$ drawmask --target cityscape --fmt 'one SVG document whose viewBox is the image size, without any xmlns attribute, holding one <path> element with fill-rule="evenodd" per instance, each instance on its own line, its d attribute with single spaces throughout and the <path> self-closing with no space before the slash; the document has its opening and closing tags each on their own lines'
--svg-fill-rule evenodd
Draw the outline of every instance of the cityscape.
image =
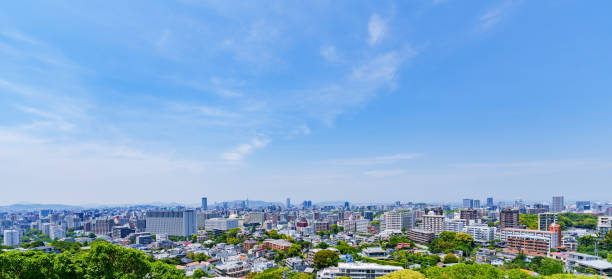
<svg viewBox="0 0 612 279">
<path fill-rule="evenodd" d="M 612 202 L 577 201 L 570 203 L 562 196 L 554 196 L 549 202 L 527 203 L 520 199 L 513 202 L 497 202 L 492 196 L 485 199 L 465 198 L 453 205 L 398 201 L 394 203 L 369 205 L 338 201 L 334 205 L 318 204 L 306 199 L 294 204 L 290 197 L 284 202 L 260 202 L 255 206 L 248 200 L 208 204 L 208 197 L 202 197 L 199 207 L 138 205 L 131 206 L 72 209 L 17 210 L 0 213 L 4 251 L 38 251 L 51 254 L 74 253 L 100 242 L 140 251 L 155 261 L 164 263 L 179 272 L 176 276 L 201 277 L 222 277 L 279 276 L 285 274 L 323 279 L 346 277 L 362 279 L 375 278 L 406 269 L 430 273 L 435 266 L 449 271 L 460 262 L 500 269 L 524 268 L 526 276 L 551 275 L 559 273 L 586 274 L 608 276 L 612 275 L 612 208 Z"/>
<path fill-rule="evenodd" d="M 612 0 L 543 0 L 296 0 L 40 1 L 0 1 L 0 279 L 453 279 L 612 279 Z"/>
</svg>

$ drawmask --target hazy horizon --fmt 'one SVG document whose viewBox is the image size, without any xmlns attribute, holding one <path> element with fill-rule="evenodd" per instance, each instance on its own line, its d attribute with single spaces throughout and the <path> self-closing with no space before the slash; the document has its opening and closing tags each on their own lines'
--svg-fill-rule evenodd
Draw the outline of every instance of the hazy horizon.
<svg viewBox="0 0 612 279">
<path fill-rule="evenodd" d="M 165 2 L 136 1 L 99 4 L 87 2 L 6 2 L 0 12 L 0 148 L 1 206 L 23 202 L 53 204 L 136 204 L 154 201 L 197 204 L 202 195 L 213 201 L 245 199 L 283 202 L 288 197 L 297 199 L 365 202 L 418 201 L 458 202 L 465 197 L 551 201 L 553 195 L 563 195 L 568 200 L 610 200 L 612 175 L 612 81 L 610 74 L 612 39 L 609 13 L 612 3 L 603 1 L 591 6 L 581 2 L 424 0 L 400 1 L 267 2 L 189 1 Z"/>
</svg>

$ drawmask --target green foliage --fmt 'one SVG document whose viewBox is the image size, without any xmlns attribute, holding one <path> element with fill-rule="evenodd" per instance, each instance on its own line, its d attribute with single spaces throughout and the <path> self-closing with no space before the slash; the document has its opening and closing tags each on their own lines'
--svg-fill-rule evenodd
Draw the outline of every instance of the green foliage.
<svg viewBox="0 0 612 279">
<path fill-rule="evenodd" d="M 413 246 L 414 248 L 414 242 L 407 237 L 406 236 L 394 235 L 395 236 L 391 236 L 384 246 L 387 248 L 394 248 L 400 243 L 410 243 L 412 248 Z"/>
<path fill-rule="evenodd" d="M 610 232 L 601 239 L 588 235 L 578 238 L 578 243 L 577 252 L 595 255 L 595 249 L 596 243 L 598 248 L 597 252 L 600 257 L 606 258 L 610 254 L 612 254 L 612 232 Z"/>
<path fill-rule="evenodd" d="M 530 229 L 534 229 L 534 230 L 538 229 L 538 215 L 536 214 L 519 214 L 519 220 L 520 224 L 527 226 Z"/>
<path fill-rule="evenodd" d="M 201 261 L 205 261 L 209 259 L 210 259 L 210 257 L 203 253 L 196 253 L 191 252 L 187 253 L 186 257 L 194 261 L 201 262 Z"/>
<path fill-rule="evenodd" d="M 483 264 L 467 264 L 461 263 L 456 265 L 445 267 L 431 267 L 425 270 L 425 274 L 427 278 L 438 279 L 465 279 L 469 278 L 480 279 L 499 279 L 503 278 L 512 279 L 526 279 L 532 277 L 526 273 L 516 270 L 505 271 L 494 267 L 494 266 Z"/>
<path fill-rule="evenodd" d="M 344 227 L 340 226 L 339 226 L 336 224 L 332 224 L 330 228 L 330 232 L 333 234 L 336 234 L 342 231 L 344 231 Z"/>
<path fill-rule="evenodd" d="M 559 224 L 563 230 L 567 229 L 569 227 L 573 227 L 589 229 L 596 229 L 598 220 L 597 216 L 590 214 L 581 214 L 571 213 L 560 213 L 558 217 L 559 219 Z"/>
<path fill-rule="evenodd" d="M 473 237 L 468 234 L 464 233 L 456 233 L 448 231 L 440 233 L 440 236 L 433 239 L 429 247 L 432 253 L 449 253 L 455 250 L 459 250 L 463 251 L 465 255 L 470 255 L 474 248 L 474 242 Z"/>
<path fill-rule="evenodd" d="M 316 277 L 312 276 L 314 275 L 303 273 L 292 272 L 287 275 L 287 279 L 313 279 Z"/>
<path fill-rule="evenodd" d="M 197 270 L 194 270 L 192 277 L 195 278 L 201 278 L 205 276 L 206 276 L 206 274 L 203 270 L 199 269 L 195 269 Z"/>
<path fill-rule="evenodd" d="M 380 264 L 381 265 L 403 266 L 405 265 L 401 262 L 389 260 L 384 260 L 371 258 L 366 257 L 362 258 L 362 260 L 363 262 Z"/>
<path fill-rule="evenodd" d="M 289 248 L 286 253 L 287 257 L 292 257 L 301 256 L 302 247 L 300 244 L 296 243 L 293 243 Z"/>
<path fill-rule="evenodd" d="M 183 272 L 171 266 L 158 262 L 151 262 L 147 256 L 141 251 L 121 247 L 104 242 L 94 242 L 89 251 L 80 252 L 74 255 L 67 252 L 57 255 L 31 251 L 23 252 L 11 251 L 0 254 L 0 278 L 65 278 L 69 279 L 76 278 L 156 278 L 184 278 Z"/>
<path fill-rule="evenodd" d="M 386 275 L 379 277 L 379 279 L 424 279 L 426 278 L 423 274 L 419 272 L 406 269 L 404 270 L 403 270 L 392 272 Z"/>
<path fill-rule="evenodd" d="M 317 252 L 316 252 L 314 256 L 314 264 L 316 268 L 321 269 L 330 266 L 337 266 L 339 259 L 338 255 L 333 251 L 329 250 L 321 250 Z"/>
<path fill-rule="evenodd" d="M 285 270 L 284 269 L 274 268 L 269 268 L 271 269 L 267 269 L 262 272 L 258 273 L 250 274 L 247 277 L 247 279 L 282 279 L 284 278 L 283 274 Z"/>
<path fill-rule="evenodd" d="M 321 242 L 317 244 L 316 248 L 321 249 L 327 249 L 329 246 L 330 245 L 325 242 Z"/>
<path fill-rule="evenodd" d="M 459 260 L 454 254 L 450 253 L 449 253 L 444 257 L 443 262 L 444 264 L 457 263 L 459 262 Z"/>
<path fill-rule="evenodd" d="M 349 245 L 346 242 L 342 241 L 338 241 L 336 247 L 335 245 L 336 250 L 337 248 L 341 254 L 353 254 L 353 255 L 357 253 L 357 249 L 356 248 Z"/>
<path fill-rule="evenodd" d="M 396 261 L 400 262 L 405 266 L 414 264 L 418 264 L 424 267 L 432 266 L 435 265 L 441 261 L 440 257 L 436 255 L 422 255 L 418 253 L 410 253 L 407 251 L 399 251 L 394 254 L 395 260 Z"/>
<path fill-rule="evenodd" d="M 507 269 L 514 269 L 518 268 L 523 269 L 534 271 L 542 275 L 551 275 L 556 274 L 563 273 L 563 262 L 554 259 L 538 256 L 533 258 L 529 263 L 525 261 L 525 257 L 523 254 L 519 254 L 512 262 L 505 265 L 504 267 Z"/>
</svg>

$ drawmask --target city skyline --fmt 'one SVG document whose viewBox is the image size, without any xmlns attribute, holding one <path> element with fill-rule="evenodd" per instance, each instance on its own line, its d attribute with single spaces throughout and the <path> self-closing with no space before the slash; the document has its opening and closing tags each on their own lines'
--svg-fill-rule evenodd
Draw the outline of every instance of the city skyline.
<svg viewBox="0 0 612 279">
<path fill-rule="evenodd" d="M 460 202 L 462 198 L 479 197 L 482 205 L 490 195 L 497 201 L 516 199 L 551 201 L 551 196 L 562 195 L 568 201 L 607 199 L 612 179 L 612 130 L 608 127 L 612 118 L 609 67 L 612 63 L 609 10 L 611 2 L 588 5 L 576 2 L 466 1 L 365 2 L 299 3 L 276 2 L 269 4 L 184 1 L 173 3 L 132 2 L 105 6 L 92 3 L 31 3 L 24 1 L 6 3 L 0 14 L 0 159 L 3 190 L 0 206 L 22 202 L 72 204 L 139 204 L 156 201 L 199 204 L 197 196 L 206 194 L 209 204 L 248 196 L 250 200 L 283 201 L 289 196 L 295 205 L 304 200 L 320 201 L 389 202 L 399 201 Z"/>
</svg>

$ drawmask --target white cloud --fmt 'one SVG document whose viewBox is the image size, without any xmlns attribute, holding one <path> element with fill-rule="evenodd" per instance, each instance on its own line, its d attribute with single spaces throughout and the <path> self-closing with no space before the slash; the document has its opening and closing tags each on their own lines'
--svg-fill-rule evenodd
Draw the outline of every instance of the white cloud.
<svg viewBox="0 0 612 279">
<path fill-rule="evenodd" d="M 373 177 L 391 177 L 401 175 L 406 173 L 406 170 L 396 169 L 390 169 L 386 170 L 372 170 L 364 172 L 365 177 L 366 176 Z"/>
<path fill-rule="evenodd" d="M 331 45 L 325 45 L 327 46 L 322 46 L 320 49 L 320 53 L 326 60 L 331 61 L 337 61 L 338 59 L 338 55 L 335 46 Z"/>
<path fill-rule="evenodd" d="M 248 143 L 238 145 L 235 149 L 229 152 L 223 153 L 221 154 L 221 158 L 224 160 L 233 162 L 242 161 L 244 158 L 255 150 L 260 149 L 265 147 L 269 144 L 270 140 L 266 138 L 257 138 Z"/>
<path fill-rule="evenodd" d="M 487 11 L 482 15 L 480 16 L 479 21 L 479 25 L 478 25 L 480 29 L 485 30 L 489 29 L 493 27 L 501 21 L 506 15 L 512 7 L 516 1 L 509 0 L 505 0 L 500 5 L 496 6 L 491 9 Z"/>
<path fill-rule="evenodd" d="M 381 156 L 368 158 L 355 158 L 351 159 L 335 160 L 331 161 L 332 164 L 343 165 L 361 166 L 372 165 L 377 165 L 390 164 L 395 163 L 399 161 L 414 159 L 422 157 L 422 154 L 416 153 L 399 153 L 385 156 Z"/>
<path fill-rule="evenodd" d="M 378 43 L 385 35 L 387 27 L 387 22 L 381 18 L 378 14 L 374 14 L 370 17 L 368 25 L 369 39 L 368 41 L 370 45 L 374 45 Z"/>
<path fill-rule="evenodd" d="M 293 135 L 308 135 L 312 132 L 311 131 L 308 126 L 304 124 L 305 125 L 301 125 L 295 128 L 292 132 Z"/>
<path fill-rule="evenodd" d="M 409 47 L 408 47 L 401 51 L 392 51 L 375 57 L 366 63 L 352 69 L 350 77 L 353 80 L 361 82 L 387 82 L 393 80 L 398 69 L 405 59 L 411 57 L 416 54 L 416 51 Z"/>
</svg>

